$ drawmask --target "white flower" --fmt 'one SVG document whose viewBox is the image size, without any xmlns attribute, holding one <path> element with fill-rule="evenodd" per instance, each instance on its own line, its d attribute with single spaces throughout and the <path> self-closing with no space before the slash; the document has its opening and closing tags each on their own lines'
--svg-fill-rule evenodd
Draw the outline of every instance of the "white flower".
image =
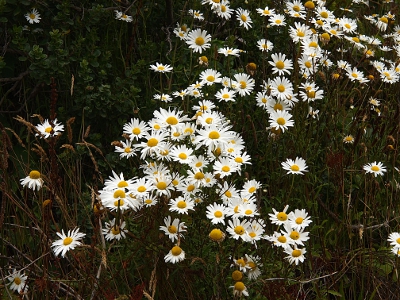
<svg viewBox="0 0 400 300">
<path fill-rule="evenodd" d="M 304 262 L 305 258 L 304 253 L 305 255 L 306 251 L 305 248 L 301 249 L 293 248 L 289 247 L 284 250 L 288 255 L 288 256 L 284 257 L 289 260 L 290 264 L 296 263 L 294 264 L 298 265 L 299 263 L 300 262 Z"/>
<path fill-rule="evenodd" d="M 36 170 L 32 170 L 26 178 L 20 179 L 21 183 L 21 184 L 23 187 L 28 186 L 28 188 L 35 190 L 40 190 L 43 184 L 43 179 L 41 178 L 41 174 L 40 172 Z"/>
<path fill-rule="evenodd" d="M 226 213 L 226 206 L 222 205 L 223 204 L 218 204 L 214 202 L 214 203 L 207 206 L 207 210 L 206 217 L 211 220 L 212 224 L 216 224 L 220 223 L 225 224 L 225 220 L 224 220 Z"/>
<path fill-rule="evenodd" d="M 297 158 L 293 161 L 292 159 L 287 159 L 286 162 L 282 162 L 281 164 L 283 168 L 284 169 L 288 171 L 287 174 L 291 174 L 304 175 L 303 172 L 308 172 L 308 170 L 306 170 L 308 167 L 304 159 L 299 157 L 295 157 Z"/>
<path fill-rule="evenodd" d="M 26 19 L 30 24 L 39 23 L 41 18 L 39 12 L 34 8 L 32 11 L 24 15 Z"/>
<path fill-rule="evenodd" d="M 368 173 L 372 173 L 376 177 L 379 175 L 383 176 L 383 173 L 387 171 L 383 164 L 380 162 L 378 162 L 374 161 L 373 163 L 369 163 L 363 166 L 363 169 Z"/>
<path fill-rule="evenodd" d="M 121 20 L 129 23 L 130 22 L 134 21 L 133 20 L 132 16 L 127 15 L 124 13 L 116 10 L 114 11 L 116 16 L 114 17 L 118 20 Z"/>
<path fill-rule="evenodd" d="M 57 257 L 60 253 L 62 257 L 64 257 L 67 251 L 72 250 L 77 246 L 83 244 L 79 241 L 86 235 L 85 233 L 81 233 L 79 232 L 79 228 L 75 228 L 74 230 L 68 230 L 67 236 L 62 229 L 62 233 L 57 232 L 57 234 L 60 238 L 60 239 L 52 243 L 52 247 L 55 254 Z"/>
<path fill-rule="evenodd" d="M 211 35 L 207 34 L 207 32 L 200 29 L 196 29 L 189 32 L 187 38 L 186 37 L 186 42 L 191 50 L 192 48 L 194 52 L 198 52 L 202 54 L 203 50 L 207 49 L 212 45 L 209 43 L 211 40 Z"/>
<path fill-rule="evenodd" d="M 60 124 L 62 123 L 57 123 L 57 119 L 55 119 L 52 121 L 50 121 L 46 119 L 44 122 L 44 123 L 37 125 L 36 128 L 40 133 L 41 134 L 36 134 L 36 136 L 40 135 L 41 139 L 42 137 L 46 138 L 53 137 L 60 134 L 61 131 L 64 131 L 64 125 Z"/>
<path fill-rule="evenodd" d="M 106 240 L 113 240 L 115 239 L 119 241 L 121 238 L 125 238 L 125 234 L 124 230 L 125 226 L 125 221 L 124 221 L 118 226 L 119 225 L 115 225 L 115 219 L 114 219 L 109 222 L 111 223 L 106 222 L 105 224 L 105 228 L 102 229 L 102 232 L 105 237 Z"/>
<path fill-rule="evenodd" d="M 184 260 L 185 258 L 185 253 L 178 245 L 174 246 L 164 258 L 165 260 L 165 262 L 170 262 L 175 264 L 176 263 Z"/>
<path fill-rule="evenodd" d="M 160 230 L 164 231 L 165 234 L 168 235 L 169 239 L 173 242 L 176 240 L 180 240 L 179 239 L 184 237 L 182 233 L 182 232 L 186 231 L 186 227 L 184 222 L 180 222 L 179 218 L 175 218 L 171 225 L 171 216 L 166 216 L 168 217 L 164 218 L 164 222 L 165 226 L 160 226 Z"/>
<path fill-rule="evenodd" d="M 174 68 L 167 64 L 166 65 L 156 62 L 156 65 L 150 65 L 150 69 L 156 72 L 167 73 L 167 72 L 171 72 L 173 69 Z"/>
<path fill-rule="evenodd" d="M 289 128 L 287 127 L 293 127 L 295 122 L 291 120 L 292 115 L 289 112 L 285 111 L 278 110 L 276 111 L 271 111 L 270 114 L 269 118 L 270 126 L 276 130 L 280 130 L 279 129 L 283 132 Z"/>
<path fill-rule="evenodd" d="M 26 283 L 28 277 L 23 273 L 21 275 L 21 271 L 16 271 L 14 268 L 13 271 L 9 272 L 9 276 L 7 276 L 7 278 L 10 282 L 8 283 L 10 284 L 9 289 L 18 293 L 19 294 L 24 294 L 26 293 L 28 289 L 28 285 Z"/>
</svg>

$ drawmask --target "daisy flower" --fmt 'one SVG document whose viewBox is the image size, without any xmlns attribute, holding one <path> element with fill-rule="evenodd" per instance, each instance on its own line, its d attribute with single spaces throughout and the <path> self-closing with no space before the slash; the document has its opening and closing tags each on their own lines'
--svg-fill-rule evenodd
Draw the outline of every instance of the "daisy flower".
<svg viewBox="0 0 400 300">
<path fill-rule="evenodd" d="M 227 231 L 231 236 L 232 238 L 236 240 L 241 239 L 246 242 L 250 241 L 250 238 L 248 234 L 248 230 L 250 226 L 249 222 L 245 220 L 240 221 L 238 218 L 232 218 L 234 219 L 228 221 L 229 225 L 227 229 Z"/>
<path fill-rule="evenodd" d="M 105 190 L 113 191 L 117 189 L 122 189 L 129 190 L 131 187 L 134 181 L 134 179 L 126 179 L 125 181 L 124 175 L 121 171 L 120 175 L 117 174 L 112 170 L 113 177 L 110 176 L 108 180 L 107 178 L 104 183 L 105 186 L 104 189 Z"/>
<path fill-rule="evenodd" d="M 28 291 L 28 286 L 26 282 L 28 277 L 23 273 L 20 272 L 22 271 L 16 271 L 14 268 L 13 271 L 8 274 L 10 275 L 6 277 L 9 281 L 9 289 L 18 293 L 19 294 L 24 294 Z"/>
<path fill-rule="evenodd" d="M 210 239 L 216 242 L 222 242 L 225 238 L 225 233 L 220 230 L 221 229 L 213 228 L 209 234 Z"/>
<path fill-rule="evenodd" d="M 135 150 L 132 146 L 132 141 L 130 140 L 126 140 L 126 142 L 120 141 L 120 145 L 122 146 L 115 146 L 115 152 L 120 153 L 120 158 L 129 158 L 136 155 Z"/>
<path fill-rule="evenodd" d="M 288 222 L 292 229 L 297 230 L 301 230 L 308 226 L 312 221 L 310 220 L 310 216 L 308 216 L 308 214 L 304 209 L 298 210 L 300 209 L 295 209 L 295 211 L 290 213 L 289 212 Z"/>
<path fill-rule="evenodd" d="M 382 176 L 384 172 L 386 172 L 387 171 L 385 166 L 380 162 L 378 162 L 374 161 L 373 163 L 369 163 L 363 166 L 363 169 L 368 173 L 372 173 L 376 178 L 378 175 Z"/>
<path fill-rule="evenodd" d="M 62 257 L 64 257 L 67 251 L 75 249 L 76 246 L 80 246 L 82 243 L 79 241 L 86 235 L 85 233 L 81 233 L 79 232 L 79 228 L 76 228 L 71 231 L 72 230 L 68 230 L 67 236 L 62 229 L 62 233 L 57 232 L 57 234 L 60 238 L 60 239 L 52 243 L 52 247 L 55 254 L 57 257 L 60 253 Z"/>
<path fill-rule="evenodd" d="M 236 89 L 241 96 L 249 95 L 252 91 L 255 85 L 255 82 L 253 78 L 252 78 L 247 74 L 243 73 L 239 73 L 234 75 L 235 80 L 238 82 L 238 87 L 237 85 Z"/>
<path fill-rule="evenodd" d="M 306 242 L 310 237 L 308 236 L 309 232 L 304 232 L 304 229 L 298 230 L 293 229 L 289 223 L 285 223 L 284 226 L 284 230 L 281 230 L 281 232 L 284 236 L 285 235 L 289 236 L 290 240 L 291 238 L 295 244 L 300 245 L 304 245 L 303 241 L 304 242 Z"/>
<path fill-rule="evenodd" d="M 189 148 L 185 145 L 180 145 L 173 147 L 171 150 L 171 156 L 174 161 L 177 161 L 182 164 L 190 164 L 190 163 L 194 157 L 193 156 L 193 149 Z"/>
<path fill-rule="evenodd" d="M 273 47 L 273 45 L 270 41 L 265 39 L 262 39 L 257 41 L 257 45 L 258 49 L 262 51 L 263 52 L 267 52 L 272 51 Z"/>
<path fill-rule="evenodd" d="M 270 220 L 272 224 L 281 225 L 285 224 L 288 219 L 288 214 L 286 213 L 289 207 L 289 205 L 286 205 L 283 210 L 283 211 L 280 212 L 276 211 L 273 207 L 273 214 L 270 213 L 269 216 L 270 216 Z"/>
<path fill-rule="evenodd" d="M 304 175 L 303 172 L 308 172 L 308 170 L 306 170 L 308 167 L 304 159 L 299 157 L 295 157 L 297 158 L 293 161 L 292 159 L 287 159 L 286 162 L 282 162 L 281 164 L 283 168 L 284 169 L 288 171 L 287 174 L 291 174 Z"/>
<path fill-rule="evenodd" d="M 348 135 L 343 138 L 343 142 L 349 144 L 353 144 L 354 142 L 354 137 L 352 135 Z"/>
<path fill-rule="evenodd" d="M 305 258 L 304 253 L 305 255 L 306 251 L 305 248 L 300 249 L 288 247 L 283 250 L 289 255 L 284 258 L 287 259 L 288 259 L 290 263 L 291 264 L 296 263 L 294 264 L 298 265 L 300 261 L 301 263 L 304 262 Z"/>
<path fill-rule="evenodd" d="M 39 23 L 41 18 L 39 13 L 35 8 L 30 12 L 26 13 L 25 16 L 26 19 L 30 24 Z"/>
<path fill-rule="evenodd" d="M 170 206 L 169 210 L 173 212 L 174 211 L 178 212 L 180 214 L 188 214 L 189 209 L 190 210 L 194 210 L 194 203 L 192 199 L 186 198 L 179 196 L 178 198 L 170 200 L 169 205 Z"/>
<path fill-rule="evenodd" d="M 116 16 L 114 17 L 118 20 L 121 20 L 127 22 L 132 22 L 133 20 L 132 16 L 127 15 L 124 13 L 116 10 L 114 11 Z"/>
<path fill-rule="evenodd" d="M 194 19 L 200 20 L 200 21 L 204 20 L 204 16 L 203 15 L 200 11 L 196 10 L 193 10 L 191 9 L 187 12 L 194 17 Z"/>
<path fill-rule="evenodd" d="M 207 206 L 206 218 L 210 219 L 212 224 L 216 224 L 220 223 L 225 224 L 226 206 L 222 205 L 223 204 L 218 204 L 214 202 L 214 203 Z"/>
<path fill-rule="evenodd" d="M 225 48 L 220 48 L 218 49 L 218 53 L 222 54 L 226 56 L 230 56 L 228 55 L 239 57 L 240 50 L 238 49 L 236 49 L 227 47 Z"/>
<path fill-rule="evenodd" d="M 312 33 L 311 29 L 307 25 L 299 23 L 300 22 L 295 22 L 295 27 L 289 27 L 289 33 L 294 43 L 298 43 L 302 40 L 308 38 Z"/>
<path fill-rule="evenodd" d="M 164 218 L 164 222 L 165 226 L 160 226 L 160 230 L 164 231 L 164 232 L 169 238 L 172 242 L 179 239 L 184 237 L 181 233 L 186 231 L 186 227 L 184 222 L 180 222 L 179 218 L 175 218 L 171 224 L 171 216 L 166 216 L 168 217 Z"/>
<path fill-rule="evenodd" d="M 187 38 L 186 37 L 186 42 L 191 50 L 192 48 L 194 52 L 197 52 L 202 53 L 204 49 L 205 50 L 208 49 L 211 45 L 210 43 L 211 39 L 211 35 L 207 34 L 207 32 L 200 29 L 196 29 L 189 32 Z"/>
<path fill-rule="evenodd" d="M 153 131 L 150 133 L 146 133 L 143 137 L 147 140 L 139 144 L 135 144 L 134 146 L 139 149 L 142 153 L 140 158 L 143 159 L 147 157 L 145 156 L 150 156 L 162 150 L 161 145 L 166 142 L 165 141 L 167 134 L 166 132 L 158 131 Z M 154 120 L 154 123 L 157 123 L 157 127 L 158 125 L 160 130 L 161 126 Z"/>
<path fill-rule="evenodd" d="M 256 9 L 257 13 L 258 13 L 262 16 L 269 17 L 275 14 L 275 9 L 269 9 L 267 5 L 264 9 L 260 8 L 258 8 Z"/>
<path fill-rule="evenodd" d="M 36 128 L 40 133 L 41 134 L 36 134 L 36 136 L 40 135 L 41 138 L 46 138 L 53 137 L 60 134 L 62 130 L 63 131 L 64 131 L 64 127 L 61 123 L 57 123 L 57 118 L 52 121 L 50 121 L 46 119 L 42 124 L 37 124 Z"/>
<path fill-rule="evenodd" d="M 234 297 L 239 297 L 240 299 L 242 295 L 246 296 L 250 296 L 249 295 L 247 288 L 242 281 L 238 281 L 232 286 L 229 287 L 232 288 L 233 288 L 233 293 Z"/>
<path fill-rule="evenodd" d="M 41 178 L 41 174 L 40 172 L 36 170 L 32 170 L 26 178 L 20 179 L 21 183 L 21 184 L 24 188 L 26 186 L 31 189 L 36 190 L 40 190 L 43 184 L 43 179 Z"/>
<path fill-rule="evenodd" d="M 357 29 L 357 24 L 355 20 L 348 18 L 344 17 L 340 19 L 339 24 L 343 30 L 344 32 L 349 33 L 354 33 Z"/>
<path fill-rule="evenodd" d="M 234 102 L 235 100 L 236 91 L 230 89 L 226 87 L 225 87 L 219 91 L 215 94 L 215 98 L 217 98 L 220 102 L 224 101 L 226 102 L 230 102 L 230 101 Z"/>
<path fill-rule="evenodd" d="M 130 140 L 135 141 L 133 140 L 138 140 L 143 137 L 143 135 L 147 133 L 150 129 L 150 127 L 143 121 L 138 120 L 140 119 L 135 118 L 131 118 L 130 122 L 124 124 L 123 127 L 123 133 L 128 134 L 130 139 Z"/>
<path fill-rule="evenodd" d="M 179 246 L 175 245 L 164 258 L 165 260 L 165 262 L 170 262 L 174 264 L 184 260 L 185 258 L 185 253 Z"/>
<path fill-rule="evenodd" d="M 290 80 L 284 77 L 275 77 L 271 82 L 271 83 L 270 87 L 272 96 L 274 96 L 281 100 L 285 100 L 290 98 L 293 97 L 293 85 Z"/>
<path fill-rule="evenodd" d="M 285 16 L 280 14 L 274 14 L 269 20 L 270 25 L 273 26 L 284 26 L 286 25 L 285 20 Z"/>
<path fill-rule="evenodd" d="M 216 9 L 212 10 L 217 13 L 218 16 L 226 20 L 229 20 L 231 17 L 234 11 L 233 8 L 232 10 L 228 4 L 230 2 L 227 0 L 223 0 L 222 2 L 221 0 L 219 7 L 218 5 Z"/>
<path fill-rule="evenodd" d="M 168 108 L 168 110 L 161 108 L 157 111 L 156 109 L 153 114 L 155 118 L 162 127 L 168 127 L 166 126 L 176 127 L 182 125 L 182 123 L 191 120 L 185 115 L 181 116 L 183 112 L 175 109 Z"/>
<path fill-rule="evenodd" d="M 214 84 L 215 83 L 220 83 L 221 81 L 221 75 L 218 71 L 211 69 L 207 69 L 200 74 L 200 80 L 204 81 L 202 82 L 209 86 Z"/>
<path fill-rule="evenodd" d="M 281 53 L 277 53 L 279 54 L 272 54 L 271 57 L 273 61 L 269 61 L 269 63 L 272 67 L 273 65 L 273 74 L 277 73 L 280 75 L 284 75 L 285 73 L 290 74 L 290 69 L 293 69 L 293 64 L 291 60 L 287 59 L 286 60 L 286 55 Z"/>
<path fill-rule="evenodd" d="M 261 274 L 261 273 L 260 269 L 264 266 L 263 265 L 260 261 L 262 259 L 258 256 L 254 256 L 245 254 L 246 262 L 246 263 L 250 268 L 247 273 L 249 280 L 254 280 L 258 278 Z"/>
<path fill-rule="evenodd" d="M 105 234 L 105 239 L 109 241 L 112 240 L 119 240 L 126 237 L 125 234 L 124 229 L 126 224 L 124 220 L 119 226 L 117 225 L 115 225 L 115 219 L 114 219 L 109 222 L 111 223 L 106 222 L 105 224 L 105 228 L 102 229 L 102 232 L 104 236 Z"/>
<path fill-rule="evenodd" d="M 214 171 L 214 175 L 219 174 L 220 178 L 223 178 L 232 174 L 233 173 L 237 172 L 239 169 L 238 165 L 230 158 L 224 157 L 214 163 L 213 168 Z"/>
<path fill-rule="evenodd" d="M 276 111 L 272 111 L 270 112 L 269 121 L 269 125 L 276 130 L 282 130 L 282 132 L 283 132 L 289 128 L 287 127 L 292 127 L 294 126 L 294 122 L 295 121 L 291 120 L 292 115 L 289 112 L 285 111 L 278 110 Z"/>
<path fill-rule="evenodd" d="M 252 27 L 251 22 L 252 24 L 252 21 L 249 14 L 249 11 L 245 9 L 239 8 L 236 11 L 237 16 L 237 20 L 240 22 L 240 26 L 242 26 L 246 28 L 247 30 Z"/>
<path fill-rule="evenodd" d="M 173 69 L 170 65 L 166 64 L 165 65 L 160 63 L 156 62 L 156 65 L 150 65 L 150 69 L 156 72 L 164 73 L 171 72 Z"/>
<path fill-rule="evenodd" d="M 274 246 L 279 247 L 281 247 L 285 249 L 295 244 L 294 242 L 290 237 L 288 233 L 278 232 L 275 231 L 271 237 L 270 235 L 267 239 L 271 242 L 272 242 Z"/>
<path fill-rule="evenodd" d="M 198 129 L 198 134 L 193 142 L 193 143 L 197 145 L 196 148 L 200 148 L 202 144 L 203 145 L 208 147 L 213 150 L 219 147 L 224 150 L 232 136 L 232 132 L 228 129 L 232 128 L 229 126 L 224 126 L 226 127 L 212 125 L 199 130 Z"/>
</svg>

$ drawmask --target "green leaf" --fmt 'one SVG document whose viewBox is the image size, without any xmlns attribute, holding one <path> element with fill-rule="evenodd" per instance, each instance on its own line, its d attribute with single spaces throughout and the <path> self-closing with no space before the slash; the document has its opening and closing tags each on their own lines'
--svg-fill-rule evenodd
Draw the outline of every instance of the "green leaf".
<svg viewBox="0 0 400 300">
<path fill-rule="evenodd" d="M 334 290 L 328 290 L 328 293 L 335 296 L 341 297 L 344 296 L 340 293 Z"/>
</svg>

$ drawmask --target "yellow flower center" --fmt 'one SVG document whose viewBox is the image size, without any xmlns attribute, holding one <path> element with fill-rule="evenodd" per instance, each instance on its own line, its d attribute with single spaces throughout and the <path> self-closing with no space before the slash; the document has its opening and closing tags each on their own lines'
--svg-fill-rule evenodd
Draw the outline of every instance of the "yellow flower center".
<svg viewBox="0 0 400 300">
<path fill-rule="evenodd" d="M 294 5 L 292 9 L 297 12 L 301 11 L 300 10 L 300 7 L 298 5 Z"/>
<path fill-rule="evenodd" d="M 234 288 L 236 290 L 240 292 L 244 291 L 245 289 L 245 284 L 244 286 L 243 282 L 239 281 L 235 283 Z"/>
<path fill-rule="evenodd" d="M 114 198 L 125 198 L 126 196 L 125 192 L 122 190 L 118 190 L 114 192 Z"/>
<path fill-rule="evenodd" d="M 146 191 L 147 190 L 145 186 L 139 186 L 137 189 L 138 192 L 142 193 Z"/>
<path fill-rule="evenodd" d="M 323 26 L 324 24 L 325 23 L 321 20 L 317 20 L 316 23 L 317 24 L 320 26 Z"/>
<path fill-rule="evenodd" d="M 125 153 L 130 153 L 132 149 L 130 147 L 126 147 L 124 150 Z"/>
<path fill-rule="evenodd" d="M 207 76 L 206 80 L 210 82 L 214 82 L 215 78 L 214 76 L 210 75 L 208 76 Z"/>
<path fill-rule="evenodd" d="M 251 187 L 248 191 L 250 192 L 248 193 L 253 193 L 257 190 L 256 189 L 255 187 Z"/>
<path fill-rule="evenodd" d="M 151 199 L 147 199 L 144 201 L 146 204 L 150 204 L 153 203 L 153 200 Z"/>
<path fill-rule="evenodd" d="M 346 23 L 344 26 L 348 29 L 352 28 L 351 27 L 350 24 Z"/>
<path fill-rule="evenodd" d="M 241 266 L 244 267 L 246 263 L 245 262 L 243 259 L 239 259 L 236 261 L 236 265 L 237 264 Z"/>
<path fill-rule="evenodd" d="M 282 93 L 285 91 L 285 86 L 283 84 L 279 84 L 281 85 L 278 85 L 277 90 Z"/>
<path fill-rule="evenodd" d="M 35 19 L 36 15 L 32 13 L 30 13 L 29 16 L 30 19 Z"/>
<path fill-rule="evenodd" d="M 237 157 L 233 160 L 237 163 L 243 163 L 243 161 L 242 157 Z"/>
<path fill-rule="evenodd" d="M 241 273 L 239 270 L 236 270 L 232 272 L 232 279 L 235 281 L 240 281 L 243 277 L 242 271 Z"/>
<path fill-rule="evenodd" d="M 226 99 L 230 98 L 230 95 L 226 93 L 222 95 L 222 98 Z"/>
<path fill-rule="evenodd" d="M 297 36 L 300 37 L 304 37 L 305 35 L 306 34 L 302 31 L 298 29 L 297 32 Z"/>
<path fill-rule="evenodd" d="M 245 230 L 243 226 L 239 225 L 234 228 L 234 232 L 239 235 L 243 235 L 245 232 Z"/>
<path fill-rule="evenodd" d="M 46 134 L 47 133 L 51 133 L 53 129 L 52 127 L 48 127 L 46 128 L 45 129 Z"/>
<path fill-rule="evenodd" d="M 178 256 L 182 253 L 182 249 L 178 246 L 174 246 L 171 250 L 171 254 L 175 256 Z"/>
<path fill-rule="evenodd" d="M 212 124 L 213 122 L 213 118 L 209 117 L 204 121 L 208 124 Z"/>
<path fill-rule="evenodd" d="M 400 238 L 397 238 L 396 241 L 399 245 L 400 243 Z"/>
<path fill-rule="evenodd" d="M 215 210 L 214 215 L 216 218 L 221 218 L 223 215 L 224 214 L 220 211 L 216 211 Z"/>
<path fill-rule="evenodd" d="M 185 201 L 180 201 L 177 203 L 177 207 L 181 209 L 183 209 L 187 207 L 187 205 Z"/>
<path fill-rule="evenodd" d="M 283 108 L 282 104 L 278 103 L 277 102 L 274 106 L 274 110 L 276 110 L 274 111 L 281 110 L 282 112 Z"/>
<path fill-rule="evenodd" d="M 275 121 L 280 125 L 285 125 L 286 122 L 284 118 L 280 117 Z"/>
<path fill-rule="evenodd" d="M 301 251 L 297 249 L 296 249 L 292 251 L 292 257 L 297 257 L 301 256 Z"/>
<path fill-rule="evenodd" d="M 124 205 L 124 201 L 121 199 L 116 201 L 115 200 L 114 205 L 116 207 L 123 206 Z"/>
<path fill-rule="evenodd" d="M 150 138 L 147 143 L 148 146 L 150 147 L 154 147 L 158 145 L 158 140 L 155 138 Z"/>
<path fill-rule="evenodd" d="M 245 89 L 247 87 L 247 83 L 244 81 L 240 81 L 240 87 L 241 89 Z"/>
<path fill-rule="evenodd" d="M 217 131 L 211 131 L 209 134 L 209 138 L 212 139 L 217 139 L 221 136 L 220 135 Z"/>
<path fill-rule="evenodd" d="M 313 41 L 314 42 L 309 43 L 309 47 L 316 48 L 318 47 L 318 43 Z"/>
<path fill-rule="evenodd" d="M 276 239 L 281 243 L 286 243 L 287 240 L 285 236 L 280 236 Z"/>
<path fill-rule="evenodd" d="M 224 235 L 223 232 L 219 229 L 214 229 L 210 232 L 209 236 L 212 240 L 216 241 L 220 241 L 222 240 Z"/>
<path fill-rule="evenodd" d="M 165 70 L 165 67 L 161 65 L 162 66 L 158 66 L 157 69 L 161 71 Z"/>
<path fill-rule="evenodd" d="M 224 193 L 226 197 L 227 196 L 228 198 L 232 197 L 232 194 L 229 190 Z"/>
<path fill-rule="evenodd" d="M 269 15 L 270 13 L 270 11 L 269 10 L 265 10 L 262 12 L 266 15 Z"/>
<path fill-rule="evenodd" d="M 161 181 L 159 182 L 158 182 L 156 186 L 157 188 L 157 189 L 161 190 L 165 190 L 167 186 L 166 182 Z"/>
<path fill-rule="evenodd" d="M 328 14 L 326 11 L 324 11 L 320 13 L 320 16 L 323 18 L 328 18 L 329 15 Z"/>
<path fill-rule="evenodd" d="M 307 91 L 307 97 L 310 98 L 315 98 L 316 92 L 313 90 L 309 90 L 311 91 Z"/>
<path fill-rule="evenodd" d="M 355 37 L 352 37 L 352 40 L 357 43 L 361 42 L 360 41 L 359 38 Z"/>
<path fill-rule="evenodd" d="M 167 226 L 169 227 L 167 228 L 169 232 L 173 234 L 177 233 L 177 227 L 173 225 L 169 225 L 171 226 Z"/>
<path fill-rule="evenodd" d="M 39 171 L 35 170 L 33 170 L 29 173 L 29 177 L 32 179 L 39 179 L 41 175 Z"/>
<path fill-rule="evenodd" d="M 111 229 L 111 231 L 113 235 L 117 235 L 120 234 L 121 231 L 119 227 L 117 226 L 113 226 Z"/>
<path fill-rule="evenodd" d="M 128 183 L 125 181 L 120 181 L 117 186 L 120 188 L 123 188 L 128 186 Z"/>
<path fill-rule="evenodd" d="M 275 21 L 276 24 L 281 24 L 283 22 L 279 19 L 278 19 L 276 20 Z"/>
<path fill-rule="evenodd" d="M 384 16 L 379 19 L 381 22 L 388 24 L 386 23 L 388 23 L 388 19 Z"/>
<path fill-rule="evenodd" d="M 244 23 L 245 22 L 247 21 L 247 17 L 243 14 L 241 15 L 241 19 Z"/>
<path fill-rule="evenodd" d="M 66 237 L 63 241 L 63 245 L 67 246 L 68 245 L 72 243 L 73 241 L 74 240 L 70 237 Z"/>
<path fill-rule="evenodd" d="M 381 169 L 377 166 L 375 165 L 371 167 L 371 170 L 375 172 L 379 171 Z"/>
<path fill-rule="evenodd" d="M 329 41 L 330 39 L 330 37 L 328 33 L 323 33 L 321 36 L 322 39 L 326 41 Z"/>
<path fill-rule="evenodd" d="M 304 219 L 300 217 L 299 217 L 297 218 L 296 218 L 295 222 L 297 222 L 295 223 L 299 225 L 302 224 Z"/>
<path fill-rule="evenodd" d="M 195 40 L 195 44 L 199 46 L 202 46 L 205 42 L 204 38 L 200 36 L 201 37 L 197 37 Z"/>
<path fill-rule="evenodd" d="M 178 123 L 178 119 L 176 117 L 172 116 L 171 116 L 167 118 L 166 121 L 169 125 L 176 125 Z"/>
<path fill-rule="evenodd" d="M 180 153 L 178 156 L 180 159 L 185 160 L 187 159 L 187 155 L 184 153 Z"/>
<path fill-rule="evenodd" d="M 155 130 L 159 130 L 161 128 L 159 124 L 155 124 L 153 127 Z M 158 144 L 158 141 L 157 142 Z"/>
<path fill-rule="evenodd" d="M 224 172 L 229 172 L 230 171 L 230 167 L 228 166 L 223 166 L 221 170 Z"/>
<path fill-rule="evenodd" d="M 276 62 L 276 67 L 279 69 L 284 69 L 284 65 L 285 66 L 283 61 L 280 61 Z"/>
<path fill-rule="evenodd" d="M 287 219 L 287 214 L 285 212 L 281 212 L 277 214 L 277 219 L 281 221 L 286 221 Z"/>
<path fill-rule="evenodd" d="M 187 187 L 187 191 L 190 192 L 192 192 L 195 188 L 195 186 L 194 185 L 190 185 Z"/>
<path fill-rule="evenodd" d="M 310 61 L 306 61 L 305 64 L 305 65 L 307 68 L 311 68 L 312 66 L 312 65 Z"/>
<path fill-rule="evenodd" d="M 295 231 L 292 231 L 290 235 L 290 238 L 294 240 L 295 240 L 299 239 L 300 235 L 299 232 Z"/>
<path fill-rule="evenodd" d="M 315 8 L 315 4 L 311 1 L 307 1 L 304 5 L 307 9 L 314 9 Z"/>
<path fill-rule="evenodd" d="M 205 176 L 204 175 L 202 172 L 197 172 L 194 176 L 195 179 L 200 180 L 204 179 Z"/>
</svg>

